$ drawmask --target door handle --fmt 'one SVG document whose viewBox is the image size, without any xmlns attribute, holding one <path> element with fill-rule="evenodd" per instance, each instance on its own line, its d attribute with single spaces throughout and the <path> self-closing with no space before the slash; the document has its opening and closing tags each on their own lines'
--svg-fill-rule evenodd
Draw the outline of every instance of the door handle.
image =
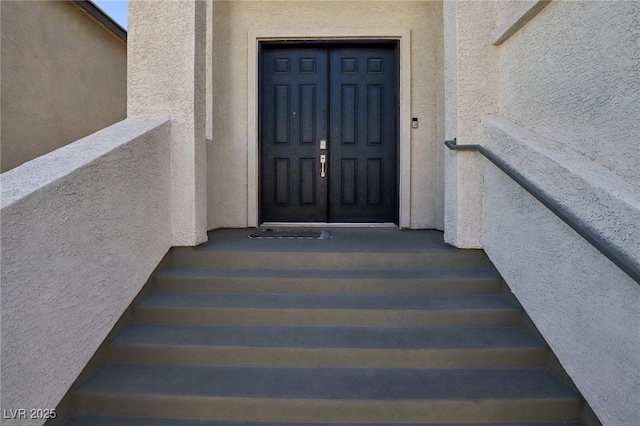
<svg viewBox="0 0 640 426">
<path fill-rule="evenodd" d="M 323 155 L 320 155 L 321 174 L 321 178 L 325 178 L 326 176 L 326 155 L 322 154 Z"/>
</svg>

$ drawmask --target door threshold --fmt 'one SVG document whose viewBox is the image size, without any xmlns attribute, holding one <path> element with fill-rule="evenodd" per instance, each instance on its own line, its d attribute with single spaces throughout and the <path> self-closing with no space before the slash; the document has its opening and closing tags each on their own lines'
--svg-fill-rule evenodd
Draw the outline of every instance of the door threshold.
<svg viewBox="0 0 640 426">
<path fill-rule="evenodd" d="M 303 227 L 346 228 L 398 228 L 398 225 L 389 222 L 385 223 L 341 223 L 319 222 L 265 222 L 260 225 L 260 227 L 270 226 L 277 227 Z"/>
</svg>

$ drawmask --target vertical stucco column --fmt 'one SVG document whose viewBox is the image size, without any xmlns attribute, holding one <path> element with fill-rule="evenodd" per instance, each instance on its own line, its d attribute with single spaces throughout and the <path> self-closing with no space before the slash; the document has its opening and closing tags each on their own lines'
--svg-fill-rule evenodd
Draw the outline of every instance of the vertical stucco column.
<svg viewBox="0 0 640 426">
<path fill-rule="evenodd" d="M 482 117 L 498 113 L 498 52 L 491 42 L 496 20 L 496 2 L 466 1 L 445 1 L 443 5 L 445 41 L 445 136 L 449 140 L 457 137 L 458 144 L 479 144 L 482 139 Z M 483 222 L 483 160 L 480 154 L 468 151 L 449 152 L 445 153 L 445 241 L 461 248 L 482 248 Z"/>
<path fill-rule="evenodd" d="M 207 69 L 206 78 L 206 138 L 209 143 L 213 141 L 213 84 L 212 80 L 213 58 L 213 0 L 206 0 L 206 64 L 205 68 Z"/>
<path fill-rule="evenodd" d="M 206 148 L 206 1 L 168 1 L 130 0 L 129 5 L 128 57 L 128 117 L 161 116 L 171 120 L 171 160 L 172 244 L 180 246 L 191 246 L 207 241 Z"/>
</svg>

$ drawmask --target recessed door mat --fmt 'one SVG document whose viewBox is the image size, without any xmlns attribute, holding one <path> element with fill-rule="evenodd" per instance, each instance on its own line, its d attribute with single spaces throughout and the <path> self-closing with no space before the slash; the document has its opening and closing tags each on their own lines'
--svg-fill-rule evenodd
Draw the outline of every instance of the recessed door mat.
<svg viewBox="0 0 640 426">
<path fill-rule="evenodd" d="M 287 228 L 274 229 L 270 228 L 264 228 L 249 235 L 249 238 L 256 239 L 327 239 L 331 238 L 330 230 L 318 229 Z"/>
</svg>

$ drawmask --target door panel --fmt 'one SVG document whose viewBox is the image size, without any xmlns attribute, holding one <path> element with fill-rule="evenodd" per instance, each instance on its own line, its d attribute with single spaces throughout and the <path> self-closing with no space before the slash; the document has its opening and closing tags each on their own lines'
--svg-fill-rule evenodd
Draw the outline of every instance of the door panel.
<svg viewBox="0 0 640 426">
<path fill-rule="evenodd" d="M 397 78 L 395 48 L 389 45 L 280 46 L 264 47 L 261 63 L 260 132 L 261 145 L 260 190 L 261 188 L 261 221 L 310 222 L 397 222 Z M 320 154 L 327 154 L 327 176 L 321 177 Z M 320 151 L 320 142 L 323 138 L 328 141 L 327 151 Z"/>
<path fill-rule="evenodd" d="M 397 113 L 395 52 L 393 48 L 383 47 L 337 47 L 330 50 L 330 133 L 329 170 L 330 188 L 342 188 L 339 192 L 331 189 L 329 201 L 331 221 L 339 222 L 397 222 L 397 182 L 396 169 L 397 134 L 396 119 Z"/>
<path fill-rule="evenodd" d="M 262 221 L 327 222 L 327 180 L 319 178 L 319 141 L 327 136 L 327 51 L 323 48 L 268 48 L 263 52 L 262 67 L 261 118 L 261 207 Z"/>
</svg>

